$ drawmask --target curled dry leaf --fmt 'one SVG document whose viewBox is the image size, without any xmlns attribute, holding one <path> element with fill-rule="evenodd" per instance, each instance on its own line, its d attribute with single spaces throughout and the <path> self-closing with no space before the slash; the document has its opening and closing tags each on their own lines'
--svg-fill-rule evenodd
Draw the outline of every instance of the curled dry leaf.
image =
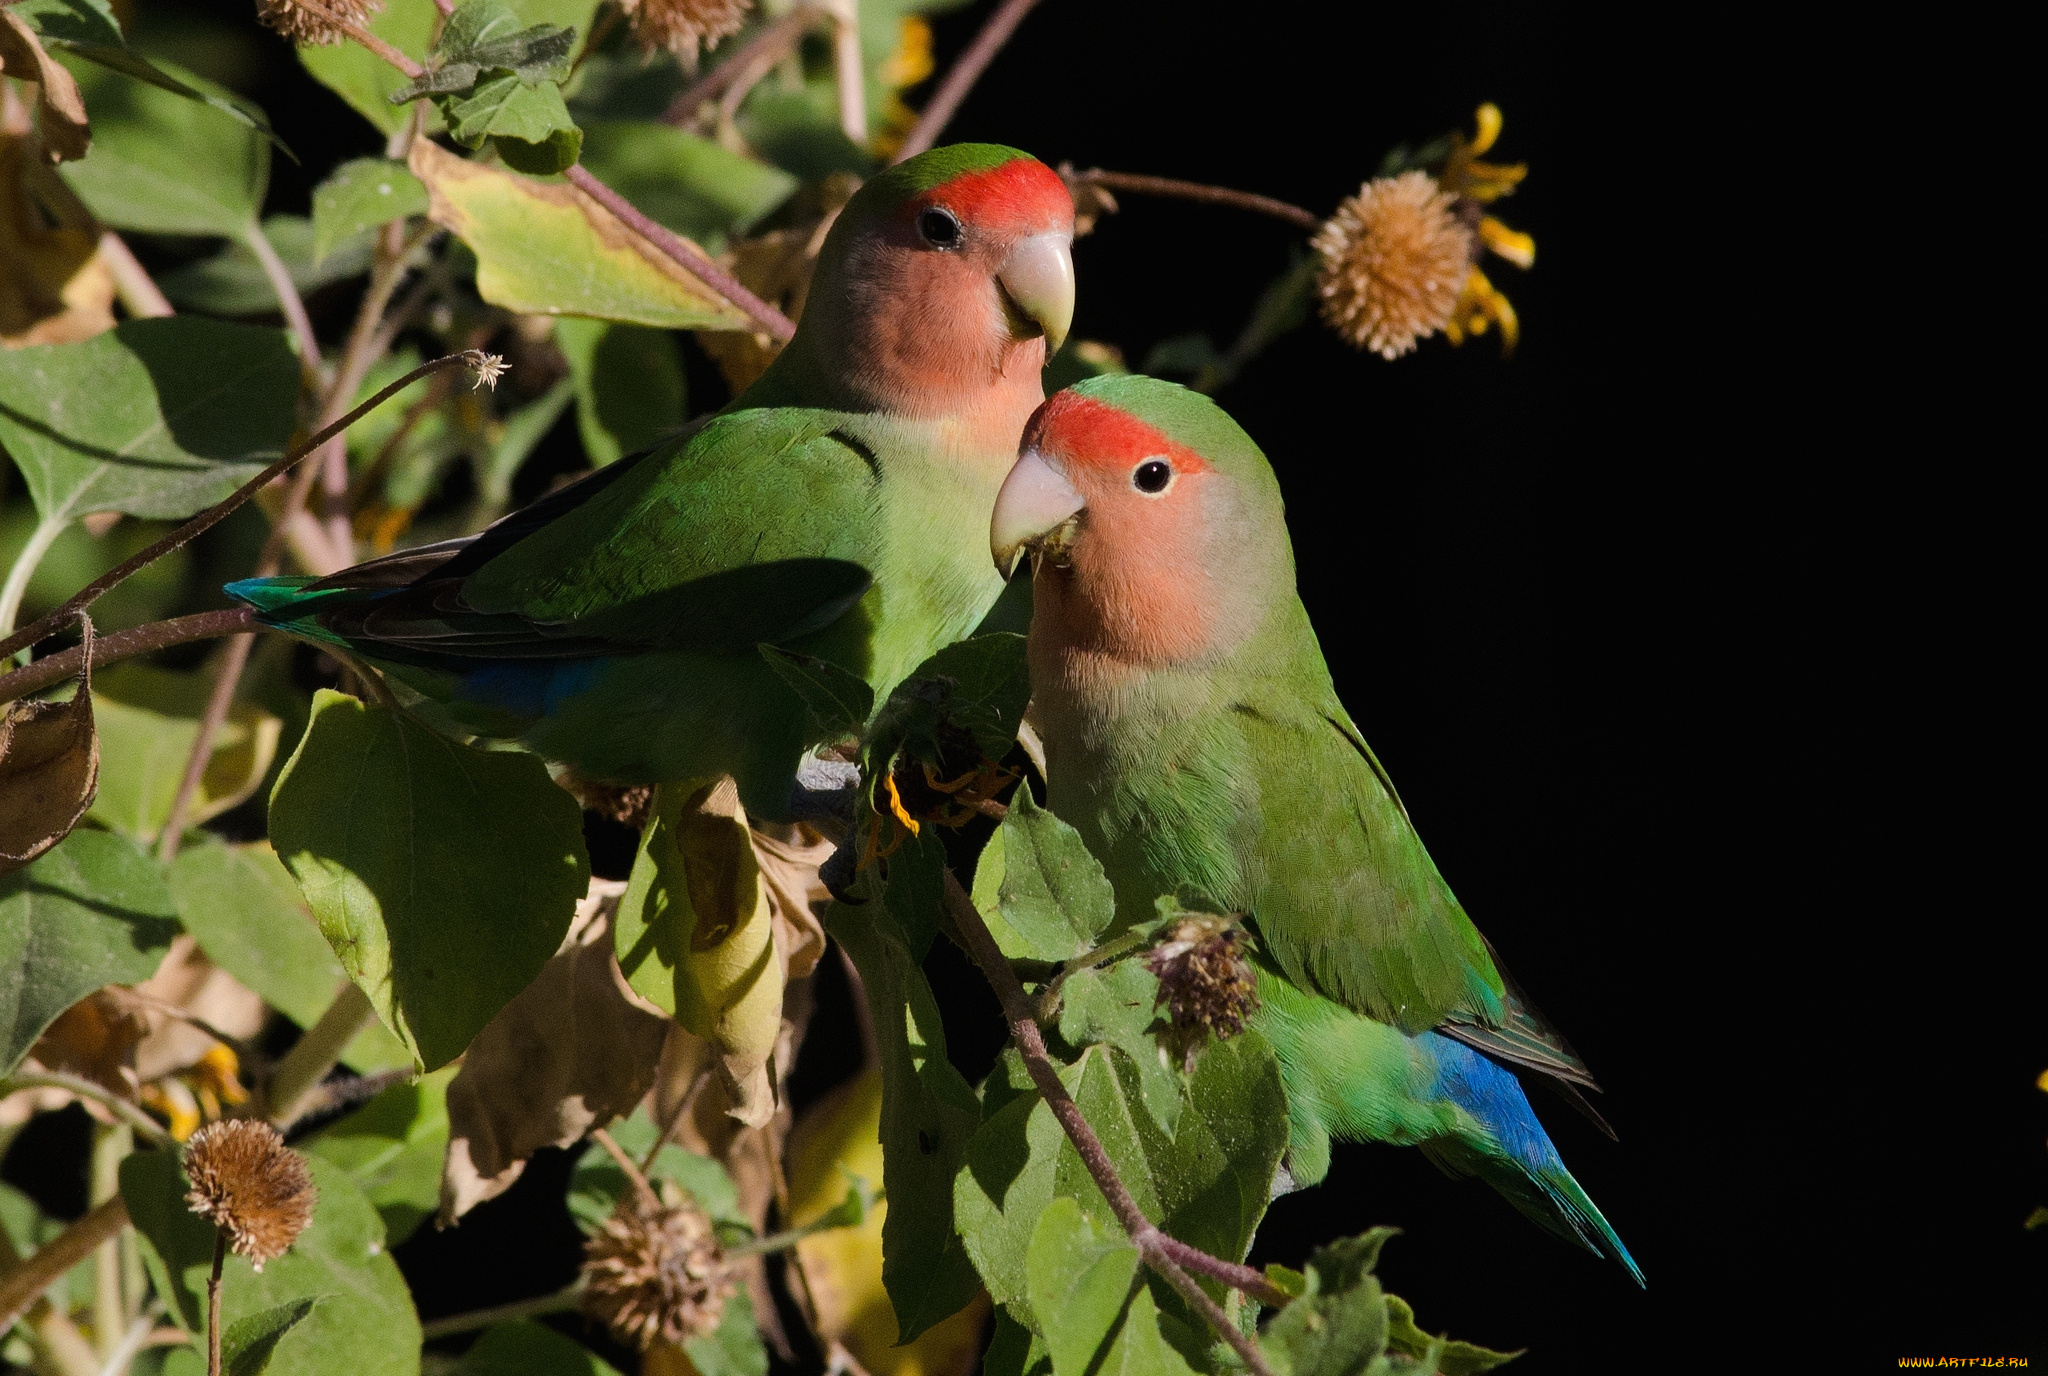
<svg viewBox="0 0 2048 1376">
<path fill-rule="evenodd" d="M 0 873 L 10 872 L 31 862 L 69 834 L 92 803 L 97 791 L 100 758 L 90 690 L 92 630 L 89 619 L 83 619 L 86 676 L 72 700 L 61 703 L 17 701 L 0 710 Z"/>
<path fill-rule="evenodd" d="M 262 998 L 208 958 L 189 933 L 175 937 L 156 973 L 135 988 L 138 1007 L 149 1027 L 136 1050 L 135 1071 L 144 1083 L 188 1069 L 201 1061 L 218 1041 L 197 1022 L 244 1042 L 253 1041 L 266 1022 L 267 1010 Z"/>
<path fill-rule="evenodd" d="M 132 1101 L 137 1097 L 136 1048 L 151 1028 L 141 1000 L 117 985 L 94 992 L 70 1007 L 43 1033 L 30 1053 L 35 1063 L 47 1070 L 76 1075 L 95 1083 L 117 1096 Z"/>
<path fill-rule="evenodd" d="M 90 148 L 90 130 L 84 102 L 72 74 L 46 53 L 35 30 L 14 11 L 0 8 L 0 70 L 22 81 L 36 83 L 39 93 L 39 110 L 42 142 L 52 161 L 82 159 Z"/>
<path fill-rule="evenodd" d="M 562 946 L 529 987 L 506 1005 L 474 1040 L 447 1095 L 451 1137 L 442 1180 L 440 1223 L 446 1227 L 476 1204 L 500 1194 L 518 1178 L 531 1154 L 542 1146 L 566 1146 L 634 1108 L 653 1083 L 669 1020 L 636 1000 L 620 974 L 613 953 L 613 917 L 625 884 L 593 879 Z"/>
</svg>

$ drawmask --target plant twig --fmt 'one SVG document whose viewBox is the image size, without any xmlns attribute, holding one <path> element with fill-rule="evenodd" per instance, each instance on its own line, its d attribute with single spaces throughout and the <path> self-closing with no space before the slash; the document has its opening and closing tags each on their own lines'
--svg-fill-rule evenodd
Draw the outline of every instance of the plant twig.
<svg viewBox="0 0 2048 1376">
<path fill-rule="evenodd" d="M 1324 220 L 1305 208 L 1273 198 L 1229 188 L 1169 178 L 1107 171 L 1098 168 L 1080 172 L 1062 171 L 1069 184 L 1096 185 L 1119 191 L 1176 198 L 1243 209 L 1277 218 L 1311 232 L 1317 230 Z"/>
<path fill-rule="evenodd" d="M 0 641 L 0 658 L 33 643 L 68 625 L 78 612 L 129 576 L 212 527 L 328 440 L 415 381 L 454 366 L 480 367 L 484 356 L 479 350 L 440 357 L 406 374 L 357 407 L 297 445 L 224 500 L 205 510 L 166 536 L 88 584 L 56 610 Z"/>
<path fill-rule="evenodd" d="M 175 314 L 174 308 L 126 243 L 111 230 L 102 232 L 98 253 L 113 280 L 117 296 L 129 313 L 138 318 L 166 317 Z"/>
<path fill-rule="evenodd" d="M 217 1226 L 210 1276 L 207 1287 L 207 1376 L 221 1376 L 220 1296 L 225 1255 L 227 1250 L 227 1230 Z"/>
<path fill-rule="evenodd" d="M 950 69 L 895 156 L 897 163 L 931 149 L 969 92 L 1020 23 L 1039 0 L 1002 0 L 975 38 Z"/>
<path fill-rule="evenodd" d="M 580 1279 L 561 1290 L 545 1295 L 488 1308 L 460 1313 L 423 1323 L 421 1329 L 423 1341 L 430 1341 L 487 1327 L 501 1322 L 568 1311 L 576 1307 L 585 1286 Z"/>
<path fill-rule="evenodd" d="M 426 72 L 424 67 L 391 44 L 371 33 L 361 25 L 321 5 L 318 0 L 295 0 L 299 5 L 317 16 L 407 76 L 409 80 L 417 81 Z"/>
<path fill-rule="evenodd" d="M 277 1064 L 268 1089 L 268 1117 L 282 1130 L 303 1114 L 308 1098 L 338 1061 L 346 1045 L 376 1018 L 370 999 L 351 979 L 343 984 L 329 1007 Z"/>
<path fill-rule="evenodd" d="M 783 343 L 793 336 L 796 327 L 783 313 L 760 298 L 710 260 L 702 251 L 641 212 L 616 191 L 604 184 L 579 164 L 564 171 L 565 178 L 732 304 L 751 318 L 760 329 Z"/>
<path fill-rule="evenodd" d="M 614 1160 L 643 1199 L 651 1208 L 660 1208 L 661 1199 L 642 1170 L 619 1145 L 606 1129 L 596 1128 L 589 1134 Z"/>
<path fill-rule="evenodd" d="M 99 1104 L 153 1145 L 163 1147 L 175 1145 L 175 1139 L 162 1126 L 136 1105 L 116 1095 L 97 1082 L 63 1072 L 18 1070 L 0 1082 L 0 1098 L 30 1088 L 51 1088 L 60 1089 Z"/>
<path fill-rule="evenodd" d="M 1259 1376 L 1272 1376 L 1259 1352 L 1186 1273 L 1192 1270 L 1272 1305 L 1284 1305 L 1290 1298 L 1257 1270 L 1218 1258 L 1171 1238 L 1146 1219 L 1115 1170 L 1103 1146 L 1057 1075 L 1029 1000 L 971 899 L 948 869 L 943 892 L 945 908 L 968 947 L 968 952 L 995 990 L 1028 1073 L 1141 1256 L 1196 1308 Z"/>
<path fill-rule="evenodd" d="M 799 5 L 790 12 L 766 25 L 676 97 L 660 118 L 662 123 L 681 126 L 693 120 L 704 103 L 716 100 L 752 67 L 763 63 L 770 66 L 799 41 L 802 37 L 826 13 L 819 6 L 807 3 Z"/>
<path fill-rule="evenodd" d="M 321 351 L 306 308 L 287 267 L 259 224 L 251 222 L 244 241 L 254 256 L 278 300 L 287 325 L 300 347 L 302 366 L 311 378 L 319 378 L 322 365 Z"/>
<path fill-rule="evenodd" d="M 256 624 L 254 611 L 248 608 L 234 608 L 190 615 L 147 624 L 122 632 L 96 637 L 91 654 L 92 668 L 181 644 L 235 634 Z M 81 645 L 45 657 L 11 673 L 0 676 L 0 703 L 12 701 L 52 686 L 80 673 L 86 666 L 85 646 Z"/>
<path fill-rule="evenodd" d="M 833 48 L 835 83 L 842 131 L 855 148 L 864 148 L 868 141 L 867 101 L 863 58 L 860 40 L 858 8 L 859 0 L 833 0 L 830 11 L 833 17 Z"/>
<path fill-rule="evenodd" d="M 6 1331 L 47 1289 L 106 1240 L 115 1236 L 130 1220 L 124 1200 L 117 1194 L 72 1223 L 58 1236 L 0 1276 L 0 1332 Z"/>
</svg>

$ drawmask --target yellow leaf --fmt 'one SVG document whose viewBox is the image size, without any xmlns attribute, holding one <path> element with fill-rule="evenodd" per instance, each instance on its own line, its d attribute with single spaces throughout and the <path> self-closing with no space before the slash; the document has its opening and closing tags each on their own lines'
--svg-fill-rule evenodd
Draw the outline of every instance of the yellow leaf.
<svg viewBox="0 0 2048 1376">
<path fill-rule="evenodd" d="M 870 1209 L 860 1227 L 828 1230 L 804 1239 L 797 1247 L 826 1341 L 842 1343 L 871 1376 L 965 1376 L 977 1360 L 989 1305 L 985 1295 L 904 1346 L 897 1346 L 898 1323 L 882 1282 L 882 1230 L 887 1200 Z M 882 1097 L 881 1071 L 873 1066 L 814 1105 L 794 1131 L 788 1155 L 791 1218 L 799 1226 L 818 1217 L 846 1197 L 848 1173 L 878 1184 L 882 1178 L 883 1160 L 879 1134 Z"/>
<path fill-rule="evenodd" d="M 430 191 L 430 217 L 460 237 L 478 257 L 477 287 L 484 300 L 520 313 L 585 316 L 665 328 L 750 330 L 754 323 L 713 290 L 576 187 L 561 181 L 537 179 L 459 157 L 422 138 L 414 143 L 409 166 Z"/>
</svg>

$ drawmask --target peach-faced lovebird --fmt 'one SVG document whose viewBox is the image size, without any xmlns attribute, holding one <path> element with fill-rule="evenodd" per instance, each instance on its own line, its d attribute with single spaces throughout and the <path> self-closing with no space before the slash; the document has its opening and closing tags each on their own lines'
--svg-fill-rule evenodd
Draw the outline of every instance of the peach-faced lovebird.
<svg viewBox="0 0 2048 1376">
<path fill-rule="evenodd" d="M 1111 877 L 1121 925 L 1152 917 L 1156 898 L 1191 889 L 1243 917 L 1255 936 L 1258 1008 L 1249 1021 L 1276 1049 L 1290 1109 L 1289 1171 L 1298 1184 L 1316 1184 L 1328 1172 L 1331 1137 L 1415 1145 L 1453 1173 L 1479 1175 L 1539 1224 L 1639 1272 L 1622 1243 L 1565 1167 L 1505 1062 L 1551 1077 L 1570 1093 L 1593 1083 L 1574 1053 L 1509 982 L 1426 852 L 1391 782 L 1340 702 L 1300 597 L 1279 487 L 1266 459 L 1244 431 L 1207 397 L 1149 377 L 1115 376 L 1089 380 L 1048 400 L 1031 422 L 992 513 L 991 545 L 999 568 L 1010 573 L 1027 547 L 1037 552 L 1029 646 L 1034 721 L 1044 743 L 1049 808 L 1076 829 Z"/>
<path fill-rule="evenodd" d="M 1073 317 L 1072 198 L 1056 173 L 1015 148 L 959 144 L 926 152 L 874 177 L 848 202 L 825 239 L 797 332 L 763 377 L 708 423 L 658 448 L 614 463 L 471 536 L 383 557 L 323 578 L 258 578 L 229 588 L 273 626 L 367 659 L 420 697 L 413 707 L 468 734 L 515 740 L 586 779 L 641 783 L 734 773 L 750 811 L 782 816 L 801 752 L 816 742 L 801 700 L 759 652 L 762 644 L 826 660 L 865 679 L 879 697 L 927 656 L 973 629 L 1003 589 L 983 543 L 992 504 L 1030 412 L 1043 400 L 1041 370 Z"/>
</svg>

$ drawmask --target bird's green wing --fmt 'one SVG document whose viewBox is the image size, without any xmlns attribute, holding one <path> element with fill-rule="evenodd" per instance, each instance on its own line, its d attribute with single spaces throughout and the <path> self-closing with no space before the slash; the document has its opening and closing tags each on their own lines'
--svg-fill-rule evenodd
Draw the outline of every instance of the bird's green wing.
<svg viewBox="0 0 2048 1376">
<path fill-rule="evenodd" d="M 774 407 L 729 413 L 663 448 L 592 476 L 587 495 L 568 490 L 495 527 L 433 567 L 392 569 L 404 586 L 338 606 L 324 618 L 351 639 L 417 655 L 495 658 L 569 657 L 649 649 L 732 650 L 750 654 L 755 643 L 788 641 L 830 624 L 863 597 L 872 582 L 878 471 L 863 443 L 839 430 L 842 414 Z M 375 563 L 350 572 L 348 592 L 373 575 Z"/>
<path fill-rule="evenodd" d="M 1506 989 L 1484 942 L 1432 862 L 1384 771 L 1339 704 L 1282 692 L 1256 695 L 1237 708 L 1241 726 L 1259 771 L 1261 816 L 1255 918 L 1270 949 L 1290 978 L 1360 1013 L 1417 1033 L 1459 1014 L 1493 1027 L 1503 1021 Z"/>
</svg>

